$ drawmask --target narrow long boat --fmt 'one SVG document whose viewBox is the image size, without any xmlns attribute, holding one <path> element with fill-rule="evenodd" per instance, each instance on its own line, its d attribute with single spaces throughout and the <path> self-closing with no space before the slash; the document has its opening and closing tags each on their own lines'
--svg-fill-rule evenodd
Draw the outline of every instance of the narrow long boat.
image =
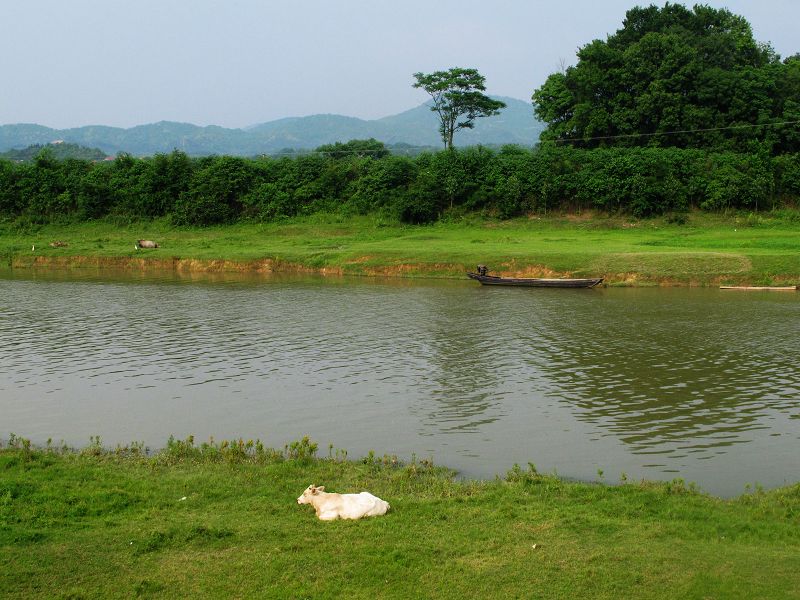
<svg viewBox="0 0 800 600">
<path fill-rule="evenodd" d="M 757 291 L 800 291 L 800 284 L 795 286 L 720 286 L 720 289 L 725 290 Z"/>
<path fill-rule="evenodd" d="M 517 278 L 503 277 L 488 275 L 472 272 L 467 272 L 467 276 L 472 279 L 478 281 L 483 285 L 508 286 L 552 288 L 591 288 L 602 283 L 603 278 L 572 279 L 568 278 Z"/>
</svg>

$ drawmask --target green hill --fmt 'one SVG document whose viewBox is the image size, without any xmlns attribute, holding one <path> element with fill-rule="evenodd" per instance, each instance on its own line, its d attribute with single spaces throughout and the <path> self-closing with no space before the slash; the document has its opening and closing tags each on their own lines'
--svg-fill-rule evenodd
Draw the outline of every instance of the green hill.
<svg viewBox="0 0 800 600">
<path fill-rule="evenodd" d="M 202 127 L 190 124 L 164 121 L 126 129 L 102 126 L 90 126 L 60 130 L 29 124 L 0 125 L 0 152 L 62 140 L 66 143 L 95 147 L 110 156 L 124 151 L 136 155 L 147 155 L 179 149 L 191 155 L 221 154 L 247 156 L 276 153 L 288 149 L 312 149 L 321 145 L 357 139 L 375 138 L 389 145 L 429 146 L 440 147 L 437 118 L 426 103 L 402 113 L 374 120 L 366 120 L 339 115 L 326 114 L 280 119 L 241 129 L 230 129 L 217 126 Z M 515 99 L 500 97 L 508 106 L 498 116 L 477 120 L 474 129 L 456 133 L 456 146 L 514 144 L 532 146 L 545 126 L 534 117 L 530 103 Z"/>
</svg>

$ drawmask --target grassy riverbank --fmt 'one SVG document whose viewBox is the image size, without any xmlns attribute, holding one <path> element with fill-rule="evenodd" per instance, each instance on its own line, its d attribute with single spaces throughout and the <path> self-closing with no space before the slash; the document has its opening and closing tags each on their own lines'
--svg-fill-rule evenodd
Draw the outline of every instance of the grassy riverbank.
<svg viewBox="0 0 800 600">
<path fill-rule="evenodd" d="M 50 266 L 74 267 L 171 268 L 190 270 L 309 270 L 333 274 L 462 277 L 465 269 L 481 261 L 501 273 L 525 276 L 604 276 L 611 285 L 717 285 L 721 283 L 770 285 L 797 283 L 800 278 L 800 213 L 785 211 L 755 215 L 716 215 L 697 213 L 679 217 L 636 221 L 625 217 L 608 217 L 586 214 L 497 221 L 467 217 L 457 222 L 423 226 L 407 226 L 373 217 L 348 217 L 321 215 L 274 224 L 243 224 L 206 228 L 173 228 L 164 220 L 120 226 L 104 221 L 22 230 L 0 225 L 0 256 L 13 267 Z M 140 238 L 157 240 L 160 249 L 134 250 L 134 241 Z M 67 242 L 65 247 L 51 248 L 49 244 L 57 240 Z"/>
<path fill-rule="evenodd" d="M 680 484 L 627 483 L 615 486 L 564 482 L 529 469 L 512 471 L 506 479 L 487 482 L 455 482 L 446 471 L 423 461 L 399 465 L 390 458 L 350 462 L 334 451 L 330 458 L 315 459 L 312 444 L 301 441 L 282 451 L 265 450 L 259 444 L 227 443 L 199 446 L 176 442 L 155 456 L 145 457 L 137 447 L 105 452 L 97 443 L 79 452 L 33 449 L 19 439 L 0 451 L 0 587 L 7 598 L 209 597 L 498 598 L 508 597 L 677 598 L 797 598 L 800 585 L 800 485 L 724 501 L 693 492 Z M 325 484 L 329 491 L 351 492 L 367 489 L 391 503 L 388 516 L 353 522 L 319 522 L 309 507 L 296 505 L 295 499 L 309 483 Z"/>
</svg>

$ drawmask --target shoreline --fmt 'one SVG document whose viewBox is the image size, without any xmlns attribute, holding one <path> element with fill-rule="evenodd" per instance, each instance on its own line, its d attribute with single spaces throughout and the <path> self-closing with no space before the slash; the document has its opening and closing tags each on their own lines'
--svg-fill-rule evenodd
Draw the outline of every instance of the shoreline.
<svg viewBox="0 0 800 600">
<path fill-rule="evenodd" d="M 55 444 L 51 438 L 42 444 L 12 433 L 7 437 L 0 437 L 0 453 L 18 451 L 68 459 L 92 457 L 120 461 L 160 461 L 165 457 L 177 458 L 177 462 L 186 461 L 204 464 L 222 461 L 244 464 L 294 460 L 337 463 L 352 466 L 366 464 L 391 469 L 402 469 L 414 465 L 419 465 L 458 486 L 485 485 L 519 479 L 541 479 L 568 485 L 619 489 L 624 487 L 673 490 L 721 503 L 737 502 L 756 493 L 780 494 L 787 491 L 800 490 L 800 480 L 766 488 L 757 482 L 747 483 L 737 495 L 721 495 L 710 492 L 694 481 L 687 481 L 679 475 L 671 479 L 631 478 L 624 471 L 618 481 L 607 480 L 602 476 L 598 479 L 585 479 L 538 471 L 532 461 L 523 466 L 515 462 L 502 472 L 490 477 L 465 476 L 459 471 L 444 464 L 435 463 L 433 458 L 421 458 L 415 452 L 408 458 L 386 453 L 380 454 L 372 449 L 364 455 L 351 458 L 347 449 L 338 448 L 331 444 L 324 450 L 328 456 L 319 456 L 319 444 L 307 437 L 286 443 L 283 449 L 268 447 L 259 439 L 218 439 L 212 436 L 207 441 L 198 441 L 193 434 L 182 440 L 171 436 L 162 446 L 152 447 L 140 441 L 107 445 L 102 442 L 101 436 L 90 436 L 88 444 L 73 446 L 63 441 Z"/>
<path fill-rule="evenodd" d="M 30 256 L 19 254 L 7 258 L 7 268 L 12 270 L 45 269 L 59 270 L 88 269 L 151 272 L 200 273 L 243 273 L 269 275 L 274 274 L 315 274 L 327 277 L 346 277 L 421 279 L 464 279 L 469 268 L 465 265 L 412 263 L 358 268 L 357 264 L 345 267 L 329 266 L 315 267 L 268 257 L 248 260 L 184 258 L 175 256 L 167 258 L 155 257 L 74 255 L 46 256 L 42 255 Z M 758 283 L 762 287 L 796 286 L 799 277 L 782 276 L 773 277 L 767 286 L 762 280 L 751 277 L 736 277 L 720 274 L 706 278 L 683 279 L 665 276 L 650 276 L 635 272 L 621 273 L 600 273 L 595 276 L 605 278 L 600 287 L 671 287 L 712 288 L 724 285 L 750 287 Z M 505 277 L 571 278 L 575 274 L 570 271 L 555 271 L 539 265 L 520 262 L 514 265 L 504 265 L 493 272 Z"/>
<path fill-rule="evenodd" d="M 43 226 L 29 231 L 0 225 L 0 263 L 10 268 L 69 269 L 77 268 L 212 273 L 310 273 L 328 276 L 461 279 L 478 264 L 486 264 L 493 274 L 512 277 L 573 278 L 604 277 L 606 286 L 652 286 L 709 287 L 724 285 L 747 286 L 783 286 L 800 284 L 800 239 L 797 222 L 789 218 L 746 218 L 692 213 L 688 224 L 676 225 L 662 219 L 631 222 L 628 218 L 591 215 L 559 215 L 500 221 L 476 218 L 459 222 L 414 226 L 385 222 L 374 216 L 341 218 L 333 215 L 275 223 L 243 223 L 205 228 L 175 228 L 166 219 L 119 225 L 103 221 Z M 159 244 L 158 248 L 134 250 L 136 239 L 150 239 Z"/>
<path fill-rule="evenodd" d="M 393 468 L 403 468 L 420 463 L 455 485 L 485 485 L 516 478 L 547 479 L 561 484 L 615 489 L 630 487 L 673 489 L 717 502 L 728 503 L 739 501 L 756 493 L 780 494 L 800 489 L 800 479 L 793 481 L 785 478 L 783 484 L 770 486 L 756 481 L 745 483 L 737 493 L 722 494 L 709 491 L 696 481 L 687 480 L 676 472 L 673 478 L 633 477 L 621 469 L 618 479 L 607 479 L 601 471 L 596 479 L 558 474 L 554 468 L 552 472 L 538 472 L 534 462 L 508 464 L 506 468 L 487 476 L 467 475 L 455 468 L 435 461 L 433 456 L 422 457 L 413 451 L 409 457 L 377 452 L 373 448 L 362 455 L 356 454 L 351 457 L 348 450 L 329 444 L 325 450 L 328 456 L 319 456 L 317 452 L 319 444 L 307 437 L 286 443 L 283 449 L 267 447 L 258 437 L 246 441 L 242 438 L 229 439 L 210 437 L 205 441 L 198 441 L 194 435 L 189 435 L 185 440 L 171 436 L 163 445 L 151 446 L 142 441 L 106 445 L 99 435 L 90 435 L 88 445 L 70 445 L 62 439 L 56 444 L 52 438 L 40 442 L 11 433 L 8 437 L 0 437 L 0 454 L 5 451 L 22 450 L 63 458 L 92 456 L 118 460 L 156 461 L 179 450 L 181 459 L 197 460 L 201 462 L 212 462 L 227 455 L 229 461 L 245 463 L 282 459 L 298 458 L 293 448 L 302 447 L 301 458 L 322 462 L 332 461 L 350 465 L 370 464 Z"/>
</svg>

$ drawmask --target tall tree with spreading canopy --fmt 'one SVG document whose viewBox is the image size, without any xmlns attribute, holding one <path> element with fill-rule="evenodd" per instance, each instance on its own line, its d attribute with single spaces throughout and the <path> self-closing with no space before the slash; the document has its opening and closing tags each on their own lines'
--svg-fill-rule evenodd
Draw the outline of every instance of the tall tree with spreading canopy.
<svg viewBox="0 0 800 600">
<path fill-rule="evenodd" d="M 475 119 L 499 114 L 500 110 L 507 105 L 501 101 L 495 100 L 484 94 L 485 88 L 485 78 L 475 69 L 452 68 L 446 71 L 436 71 L 430 74 L 418 72 L 413 75 L 416 81 L 412 87 L 424 89 L 432 97 L 433 103 L 430 109 L 438 114 L 440 121 L 439 130 L 446 149 L 453 149 L 453 134 L 460 129 L 473 129 Z"/>
<path fill-rule="evenodd" d="M 577 64 L 550 76 L 533 95 L 536 115 L 549 125 L 541 138 L 567 140 L 585 147 L 612 146 L 670 146 L 752 151 L 754 143 L 777 153 L 799 151 L 797 126 L 778 126 L 773 124 L 797 119 L 797 86 L 794 82 L 796 67 L 791 60 L 784 63 L 769 45 L 757 42 L 746 19 L 727 10 L 697 4 L 692 10 L 680 4 L 667 3 L 661 8 L 653 5 L 628 10 L 622 28 L 604 40 L 595 40 L 579 49 Z"/>
</svg>

